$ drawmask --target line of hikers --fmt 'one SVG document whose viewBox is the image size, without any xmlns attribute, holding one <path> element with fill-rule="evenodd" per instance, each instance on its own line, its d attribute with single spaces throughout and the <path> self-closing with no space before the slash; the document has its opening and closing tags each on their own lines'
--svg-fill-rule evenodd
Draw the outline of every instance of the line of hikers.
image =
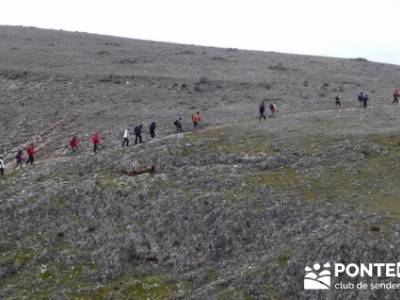
<svg viewBox="0 0 400 300">
<path fill-rule="evenodd" d="M 34 164 L 34 157 L 36 153 L 34 144 L 32 142 L 26 150 L 28 157 L 26 164 Z M 142 133 L 143 125 L 141 124 L 134 128 L 135 144 L 142 143 Z M 93 147 L 93 153 L 95 153 L 99 150 L 100 140 L 99 132 L 92 135 L 91 140 Z M 74 135 L 69 142 L 69 146 L 71 150 L 71 153 L 76 153 L 79 147 L 78 138 Z M 192 115 L 193 131 L 200 127 L 201 117 L 199 112 Z M 20 149 L 15 157 L 16 163 L 14 170 L 19 167 L 22 168 L 23 164 L 23 153 Z M 368 95 L 362 92 L 358 96 L 358 100 L 365 109 L 367 106 L 369 99 Z M 179 115 L 173 123 L 176 128 L 176 133 L 180 133 L 183 132 L 182 123 L 182 117 Z M 129 146 L 129 138 L 130 132 L 129 128 L 125 128 L 123 135 L 122 147 Z M 266 113 L 265 101 L 262 101 L 259 107 L 259 120 L 266 119 L 265 111 Z M 276 100 L 269 104 L 270 113 L 269 118 L 273 118 L 278 111 L 277 109 Z M 156 135 L 155 131 L 157 127 L 156 123 L 153 121 L 149 127 L 149 132 L 152 139 Z M 400 98 L 400 90 L 396 89 L 393 94 L 393 103 L 398 105 Z M 0 176 L 4 175 L 5 166 L 3 157 L 0 157 Z M 341 106 L 341 96 L 335 96 L 335 106 Z"/>
<path fill-rule="evenodd" d="M 360 92 L 360 93 L 357 98 L 358 100 L 364 108 L 367 108 L 368 103 L 369 99 L 369 96 L 363 92 Z M 398 104 L 400 99 L 400 90 L 398 89 L 396 89 L 393 93 L 393 104 Z M 337 106 L 341 106 L 341 98 L 338 96 L 336 96 L 335 99 L 335 105 Z"/>
<path fill-rule="evenodd" d="M 35 160 L 35 146 L 32 142 L 28 147 L 26 151 L 28 158 L 25 164 L 33 164 Z M 143 142 L 142 134 L 143 126 L 142 124 L 135 126 L 133 132 L 135 136 L 135 145 Z M 71 155 L 77 152 L 79 147 L 79 141 L 76 135 L 73 135 L 69 142 L 69 147 L 71 151 Z M 100 142 L 100 136 L 98 132 L 97 132 L 92 135 L 90 139 L 93 146 L 93 153 L 95 153 L 99 150 Z M 22 150 L 18 150 L 16 157 L 15 155 L 16 164 L 14 170 L 18 168 L 22 168 L 24 159 Z M 199 112 L 192 115 L 193 129 L 194 131 L 200 127 L 201 117 Z M 130 129 L 128 127 L 123 131 L 122 147 L 129 146 Z M 183 132 L 182 125 L 182 117 L 179 116 L 174 123 L 177 133 Z M 153 121 L 149 127 L 149 131 L 151 138 L 155 138 L 156 134 L 156 129 L 157 127 L 156 122 Z M 5 165 L 3 157 L 0 157 L 0 176 L 4 176 Z"/>
</svg>

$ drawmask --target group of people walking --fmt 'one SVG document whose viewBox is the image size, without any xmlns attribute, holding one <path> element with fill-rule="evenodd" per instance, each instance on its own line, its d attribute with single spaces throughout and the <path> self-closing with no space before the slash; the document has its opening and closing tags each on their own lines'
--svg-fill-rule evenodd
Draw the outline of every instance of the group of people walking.
<svg viewBox="0 0 400 300">
<path fill-rule="evenodd" d="M 263 119 L 265 120 L 266 118 L 265 113 L 266 109 L 265 107 L 265 103 L 264 101 L 260 103 L 259 110 L 259 120 Z M 276 112 L 277 112 L 277 106 L 275 101 L 269 105 L 270 111 L 270 116 L 268 117 L 274 117 Z"/>
<path fill-rule="evenodd" d="M 28 158 L 27 159 L 26 164 L 33 164 L 34 162 L 34 157 L 36 153 L 35 146 L 33 143 L 31 143 L 26 150 Z M 14 170 L 16 170 L 18 168 L 22 168 L 23 166 L 23 159 L 24 161 L 23 155 L 23 151 L 21 150 L 19 150 L 16 155 L 15 157 L 16 163 Z M 4 176 L 5 167 L 4 158 L 2 157 L 0 157 L 0 175 L 3 176 Z"/>
<path fill-rule="evenodd" d="M 134 129 L 135 141 L 135 145 L 139 143 L 142 143 L 143 139 L 142 138 L 142 133 L 143 125 L 141 124 L 139 125 L 137 125 Z M 125 128 L 123 135 L 122 147 L 127 146 L 128 148 L 129 144 L 129 137 L 131 133 L 129 127 Z M 149 132 L 152 139 L 153 138 L 155 137 L 155 130 L 157 126 L 155 122 L 154 121 L 150 124 L 149 128 Z"/>
<path fill-rule="evenodd" d="M 36 151 L 35 146 L 32 142 L 26 150 L 27 155 L 27 159 L 25 164 L 34 164 Z M 135 137 L 134 141 L 135 145 L 143 142 L 142 132 L 143 130 L 143 126 L 144 125 L 140 124 L 133 128 L 133 133 Z M 90 138 L 93 149 L 93 153 L 97 153 L 100 148 L 100 136 L 98 132 L 95 132 Z M 69 147 L 71 151 L 71 155 L 77 152 L 79 148 L 79 142 L 78 137 L 74 134 L 69 141 Z M 130 136 L 132 133 L 129 127 L 124 129 L 122 141 L 122 147 L 128 147 L 130 143 Z M 19 150 L 15 156 L 16 164 L 14 170 L 18 168 L 22 168 L 24 163 L 24 158 L 23 151 Z M 193 129 L 194 131 L 200 127 L 201 117 L 200 112 L 196 112 L 196 113 L 192 115 Z M 183 132 L 182 125 L 182 117 L 178 117 L 174 123 L 177 133 Z M 154 121 L 149 125 L 149 133 L 151 138 L 155 138 L 157 125 Z M 0 176 L 4 176 L 5 168 L 4 158 L 0 156 Z"/>
<path fill-rule="evenodd" d="M 36 151 L 35 150 L 35 146 L 32 142 L 28 147 L 26 151 L 28 157 L 26 163 L 27 164 L 34 164 Z M 135 137 L 134 141 L 135 145 L 143 142 L 142 134 L 143 126 L 142 124 L 135 126 L 133 132 Z M 93 146 L 93 153 L 95 153 L 99 150 L 100 142 L 100 137 L 98 131 L 91 136 L 91 142 Z M 72 154 L 78 152 L 79 144 L 78 138 L 74 135 L 69 142 L 69 146 Z M 200 126 L 201 119 L 200 112 L 197 112 L 192 115 L 193 131 L 196 131 Z M 130 142 L 129 138 L 131 134 L 131 130 L 127 127 L 123 132 L 122 147 L 128 147 Z M 22 150 L 19 150 L 15 157 L 16 163 L 14 170 L 18 168 L 22 168 L 24 159 Z M 369 99 L 368 95 L 362 92 L 358 96 L 358 100 L 365 109 L 367 106 Z M 176 133 L 180 133 L 183 132 L 182 121 L 182 117 L 178 116 L 173 123 L 176 129 Z M 265 100 L 259 105 L 259 120 L 266 119 L 266 111 Z M 275 101 L 269 104 L 270 113 L 269 117 L 271 118 L 275 116 L 276 112 L 278 112 L 276 103 Z M 149 132 L 152 139 L 156 136 L 156 131 L 157 125 L 153 120 L 149 127 Z M 398 105 L 400 98 L 400 90 L 396 89 L 393 94 L 393 103 Z M 4 176 L 5 165 L 3 157 L 0 157 L 0 175 Z M 335 97 L 335 106 L 341 106 L 341 98 L 338 96 Z"/>
</svg>

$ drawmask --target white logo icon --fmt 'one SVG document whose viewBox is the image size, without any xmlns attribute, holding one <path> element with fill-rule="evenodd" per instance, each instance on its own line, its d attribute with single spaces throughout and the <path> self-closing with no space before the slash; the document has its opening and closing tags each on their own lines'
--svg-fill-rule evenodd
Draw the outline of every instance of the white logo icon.
<svg viewBox="0 0 400 300">
<path fill-rule="evenodd" d="M 306 274 L 304 280 L 304 289 L 309 290 L 318 290 L 329 289 L 331 285 L 331 271 L 328 269 L 332 266 L 328 263 L 324 264 L 322 270 L 321 269 L 321 265 L 317 263 L 315 263 L 312 270 L 310 267 L 306 266 L 305 269 Z"/>
</svg>

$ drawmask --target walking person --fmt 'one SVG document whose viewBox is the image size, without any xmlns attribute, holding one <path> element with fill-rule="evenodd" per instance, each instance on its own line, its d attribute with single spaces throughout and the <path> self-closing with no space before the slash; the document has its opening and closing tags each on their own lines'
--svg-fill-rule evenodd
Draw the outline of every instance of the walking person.
<svg viewBox="0 0 400 300">
<path fill-rule="evenodd" d="M 142 143 L 142 129 L 143 125 L 141 124 L 137 126 L 136 126 L 134 130 L 135 136 L 135 146 L 138 142 L 141 143 Z"/>
<path fill-rule="evenodd" d="M 17 153 L 16 157 L 15 155 L 16 162 L 16 166 L 14 168 L 15 171 L 19 166 L 22 170 L 23 166 L 23 154 L 22 150 L 20 150 Z"/>
<path fill-rule="evenodd" d="M 34 144 L 33 143 L 28 147 L 27 152 L 28 156 L 28 160 L 27 160 L 26 164 L 31 164 L 31 166 L 34 162 L 34 157 L 35 153 L 36 153 L 34 148 Z"/>
<path fill-rule="evenodd" d="M 399 104 L 400 92 L 398 89 L 394 91 L 393 96 L 393 104 Z"/>
<path fill-rule="evenodd" d="M 3 157 L 0 157 L 0 176 L 4 176 L 4 174 L 5 166 Z"/>
<path fill-rule="evenodd" d="M 264 101 L 260 104 L 259 109 L 259 119 L 260 121 L 263 117 L 264 121 L 266 119 L 265 112 L 265 105 Z"/>
<path fill-rule="evenodd" d="M 362 105 L 364 100 L 364 94 L 362 91 L 358 96 L 358 100 L 360 103 L 360 105 Z"/>
<path fill-rule="evenodd" d="M 195 129 L 200 126 L 201 116 L 200 118 L 200 114 L 198 111 L 196 114 L 192 115 L 193 129 L 193 130 L 197 130 Z"/>
<path fill-rule="evenodd" d="M 337 106 L 341 107 L 341 98 L 338 96 L 336 96 L 335 99 L 335 104 L 336 108 Z"/>
<path fill-rule="evenodd" d="M 174 124 L 176 128 L 176 132 L 178 133 L 183 132 L 182 125 L 182 117 L 178 117 L 174 122 Z"/>
<path fill-rule="evenodd" d="M 127 127 L 124 131 L 123 135 L 123 139 L 122 146 L 123 148 L 126 144 L 127 148 L 129 145 L 129 130 Z"/>
<path fill-rule="evenodd" d="M 98 133 L 96 131 L 96 133 L 92 135 L 93 152 L 94 153 L 96 153 L 98 151 L 100 142 L 100 138 Z"/>
<path fill-rule="evenodd" d="M 367 94 L 364 94 L 363 99 L 363 107 L 366 108 L 367 108 L 367 105 L 369 98 Z"/>
<path fill-rule="evenodd" d="M 275 102 L 274 102 L 270 104 L 270 110 L 271 114 L 270 117 L 274 117 L 276 110 L 277 112 L 277 107 Z"/>
<path fill-rule="evenodd" d="M 69 142 L 69 145 L 71 150 L 71 154 L 73 154 L 77 152 L 78 146 L 78 140 L 76 136 L 74 135 Z"/>
<path fill-rule="evenodd" d="M 154 138 L 155 136 L 155 131 L 156 127 L 157 127 L 155 122 L 153 121 L 150 125 L 149 129 L 151 138 Z"/>
</svg>

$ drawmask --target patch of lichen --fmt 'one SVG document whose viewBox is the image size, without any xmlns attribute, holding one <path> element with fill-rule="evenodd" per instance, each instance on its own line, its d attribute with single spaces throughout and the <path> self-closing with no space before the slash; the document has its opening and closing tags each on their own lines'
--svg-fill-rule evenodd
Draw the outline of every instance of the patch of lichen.
<svg viewBox="0 0 400 300">
<path fill-rule="evenodd" d="M 210 128 L 206 130 L 193 133 L 185 136 L 184 145 L 188 143 L 193 144 L 196 148 L 199 147 L 205 151 L 213 153 L 218 153 L 223 155 L 238 154 L 243 154 L 252 155 L 270 153 L 274 150 L 270 145 L 269 140 L 264 133 L 256 131 L 242 130 L 232 127 L 217 127 L 215 128 Z M 188 149 L 187 147 L 183 147 L 183 152 L 187 157 L 194 149 Z"/>
<path fill-rule="evenodd" d="M 395 150 L 400 150 L 400 136 L 395 134 L 390 134 L 392 135 L 383 135 L 375 136 L 371 137 L 371 142 L 374 144 L 379 146 L 388 151 Z"/>
<path fill-rule="evenodd" d="M 97 288 L 92 292 L 87 294 L 83 293 L 78 293 L 71 295 L 71 299 L 87 299 L 100 300 L 113 298 L 120 299 L 129 299 L 138 300 L 143 299 L 145 300 L 150 299 L 155 300 L 170 299 L 174 299 L 178 291 L 185 288 L 185 284 L 173 280 L 169 280 L 166 276 L 160 275 L 153 275 L 151 276 L 146 276 L 142 278 L 122 278 L 103 285 Z"/>
<path fill-rule="evenodd" d="M 248 174 L 243 177 L 243 181 L 250 186 L 260 186 L 272 188 L 286 188 L 296 186 L 299 182 L 299 176 L 296 171 L 288 167 L 282 167 L 276 169 L 268 170 L 260 172 L 257 172 L 253 174 Z"/>
</svg>

